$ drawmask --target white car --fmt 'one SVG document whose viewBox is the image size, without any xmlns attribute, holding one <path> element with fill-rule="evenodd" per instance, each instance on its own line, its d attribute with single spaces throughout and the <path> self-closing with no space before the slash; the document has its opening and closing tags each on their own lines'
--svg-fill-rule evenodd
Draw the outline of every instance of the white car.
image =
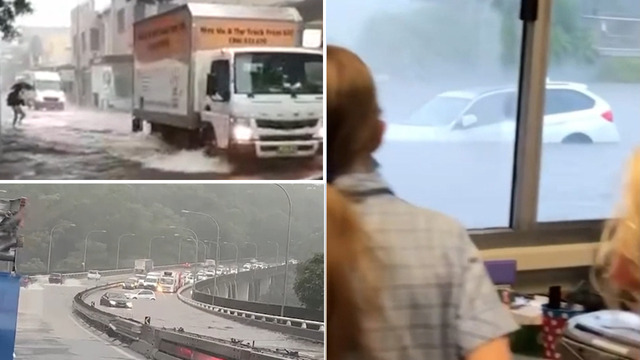
<svg viewBox="0 0 640 360">
<path fill-rule="evenodd" d="M 100 280 L 101 278 L 101 274 L 96 270 L 89 270 L 87 274 L 87 279 L 92 280 Z"/>
<path fill-rule="evenodd" d="M 150 290 L 148 290 L 142 289 L 144 290 L 140 290 L 133 292 L 129 293 L 125 293 L 125 297 L 128 299 L 134 299 L 132 300 L 141 299 L 156 300 L 156 297 L 154 292 Z"/>
<path fill-rule="evenodd" d="M 516 132 L 517 89 L 513 87 L 501 87 L 497 88 L 485 88 L 446 92 L 436 96 L 419 109 L 404 123 L 388 123 L 384 142 L 449 142 L 453 141 L 482 142 L 491 142 L 514 141 Z M 588 90 L 587 85 L 568 82 L 547 82 L 543 131 L 543 143 L 579 143 L 583 144 L 598 143 L 615 143 L 621 140 L 610 105 L 602 98 Z"/>
</svg>

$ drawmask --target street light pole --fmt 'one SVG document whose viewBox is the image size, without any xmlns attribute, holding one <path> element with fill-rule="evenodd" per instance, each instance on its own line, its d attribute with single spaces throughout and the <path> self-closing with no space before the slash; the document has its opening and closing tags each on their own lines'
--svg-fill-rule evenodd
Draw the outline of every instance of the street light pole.
<svg viewBox="0 0 640 360">
<path fill-rule="evenodd" d="M 105 233 L 108 231 L 104 230 L 93 230 L 89 232 L 88 232 L 85 238 L 85 243 L 83 261 L 83 271 L 86 271 L 87 251 L 88 247 L 88 240 L 91 233 Z"/>
<path fill-rule="evenodd" d="M 160 238 L 164 239 L 166 237 L 164 236 L 157 236 L 152 238 L 151 238 L 149 242 L 148 249 L 148 259 L 152 259 L 151 256 L 152 248 L 152 244 L 155 239 L 160 239 Z"/>
<path fill-rule="evenodd" d="M 193 234 L 195 243 L 196 245 L 196 261 L 194 264 L 194 269 L 197 275 L 198 263 L 198 242 L 199 240 L 197 235 L 193 230 L 183 227 L 173 226 L 169 226 L 169 228 L 174 229 L 180 229 L 185 230 Z M 180 236 L 182 235 L 177 235 Z M 215 279 L 214 282 L 215 284 Z"/>
<path fill-rule="evenodd" d="M 258 255 L 258 247 L 257 243 L 251 242 L 245 242 L 245 245 L 253 245 L 255 248 L 255 258 L 257 261 Z"/>
<path fill-rule="evenodd" d="M 280 316 L 283 317 L 284 315 L 284 310 L 286 306 L 286 291 L 288 272 L 290 243 L 291 237 L 290 238 L 291 222 L 292 205 L 290 195 L 283 186 L 279 184 L 273 184 L 280 188 L 285 194 L 287 198 L 289 207 L 288 216 L 287 239 L 285 254 L 285 269 L 283 289 L 283 299 L 282 303 Z"/>
<path fill-rule="evenodd" d="M 196 275 L 197 275 L 197 271 L 198 255 L 198 240 L 190 237 L 188 238 L 184 238 L 184 240 L 189 240 L 194 242 L 195 248 L 195 261 L 194 266 L 196 271 Z M 178 235 L 177 233 L 176 235 Z"/>
<path fill-rule="evenodd" d="M 214 271 L 214 297 L 217 290 L 217 286 L 218 268 L 220 264 L 219 256 L 220 250 L 220 228 L 219 224 L 215 218 L 209 214 L 198 212 L 187 210 L 182 210 L 182 213 L 189 214 L 193 214 L 203 216 L 208 218 L 212 220 L 215 224 L 217 229 L 216 246 L 216 260 L 215 258 L 216 263 Z"/>
<path fill-rule="evenodd" d="M 129 233 L 128 234 L 124 234 L 119 237 L 117 244 L 117 249 L 116 266 L 116 270 L 119 269 L 119 264 L 120 250 L 120 246 L 122 238 L 126 236 L 135 236 L 135 234 Z"/>
<path fill-rule="evenodd" d="M 201 240 L 198 240 L 198 243 L 203 245 L 204 249 L 204 254 L 203 258 L 206 257 L 208 247 L 207 246 L 205 242 Z"/>
<path fill-rule="evenodd" d="M 223 242 L 223 244 L 231 245 L 235 247 L 236 251 L 236 272 L 234 277 L 238 278 L 237 277 L 237 274 L 239 270 L 239 249 L 236 243 Z"/>
<path fill-rule="evenodd" d="M 266 243 L 275 244 L 276 246 L 276 258 L 275 260 L 276 264 L 280 264 L 278 262 L 279 256 L 279 252 L 280 252 L 279 248 L 279 244 L 277 242 L 273 242 L 269 241 Z"/>
<path fill-rule="evenodd" d="M 48 252 L 47 273 L 50 273 L 51 258 L 52 248 L 53 234 L 55 230 L 58 226 L 64 225 L 68 225 L 70 227 L 75 227 L 76 225 L 72 223 L 69 224 L 58 224 L 53 227 L 50 233 L 49 245 Z"/>
</svg>

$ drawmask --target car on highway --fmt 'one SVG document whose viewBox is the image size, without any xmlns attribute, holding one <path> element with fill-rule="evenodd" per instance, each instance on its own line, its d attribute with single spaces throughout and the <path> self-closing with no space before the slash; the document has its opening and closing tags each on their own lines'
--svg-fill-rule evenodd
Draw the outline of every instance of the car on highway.
<svg viewBox="0 0 640 360">
<path fill-rule="evenodd" d="M 152 275 L 151 274 L 147 275 L 143 282 L 143 289 L 154 290 L 158 289 L 159 280 L 159 276 Z"/>
<path fill-rule="evenodd" d="M 87 279 L 92 280 L 96 280 L 96 281 L 101 279 L 101 275 L 99 271 L 95 270 L 89 270 L 87 274 Z"/>
<path fill-rule="evenodd" d="M 100 299 L 100 305 L 103 306 L 121 308 L 132 308 L 133 304 L 124 295 L 120 293 L 110 292 L 105 292 Z"/>
<path fill-rule="evenodd" d="M 130 278 L 124 281 L 122 285 L 122 288 L 128 290 L 133 290 L 138 288 L 138 279 L 134 277 L 132 278 Z"/>
<path fill-rule="evenodd" d="M 48 283 L 51 284 L 63 284 L 64 282 L 64 277 L 59 273 L 51 273 L 48 279 Z"/>
<path fill-rule="evenodd" d="M 127 299 L 138 300 L 136 299 L 141 299 L 156 300 L 156 297 L 154 292 L 150 290 L 142 289 L 144 290 L 133 291 L 135 292 L 125 293 L 124 295 Z"/>
<path fill-rule="evenodd" d="M 447 142 L 452 141 L 491 142 L 514 141 L 516 133 L 516 124 L 518 95 L 515 87 L 475 88 L 441 93 L 422 106 L 405 122 L 387 124 L 384 142 Z M 611 106 L 602 98 L 589 90 L 587 85 L 578 83 L 548 81 L 546 85 L 543 127 L 543 142 L 568 144 L 615 143 L 620 142 L 620 137 Z"/>
<path fill-rule="evenodd" d="M 135 277 L 137 280 L 137 288 L 143 288 L 144 286 L 144 280 L 145 280 L 147 275 L 143 274 L 136 274 Z"/>
</svg>

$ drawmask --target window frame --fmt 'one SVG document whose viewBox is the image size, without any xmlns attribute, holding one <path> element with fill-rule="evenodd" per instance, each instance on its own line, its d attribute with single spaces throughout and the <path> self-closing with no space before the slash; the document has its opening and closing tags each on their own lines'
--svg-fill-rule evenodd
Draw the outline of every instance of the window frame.
<svg viewBox="0 0 640 360">
<path fill-rule="evenodd" d="M 516 140 L 514 146 L 514 156 L 512 185 L 511 209 L 509 227 L 497 228 L 469 229 L 470 236 L 480 250 L 506 249 L 574 244 L 593 244 L 599 241 L 605 219 L 549 222 L 539 222 L 537 218 L 541 169 L 543 123 L 547 85 L 547 74 L 550 39 L 552 1 L 538 1 L 537 16 L 536 21 L 522 21 L 523 35 L 521 46 L 520 71 L 517 94 Z M 550 263 L 548 268 L 554 268 Z"/>
</svg>

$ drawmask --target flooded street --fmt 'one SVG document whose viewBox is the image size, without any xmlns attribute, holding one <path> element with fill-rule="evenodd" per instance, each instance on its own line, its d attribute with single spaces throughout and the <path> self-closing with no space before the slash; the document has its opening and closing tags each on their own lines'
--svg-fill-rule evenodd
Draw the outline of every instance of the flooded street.
<svg viewBox="0 0 640 360">
<path fill-rule="evenodd" d="M 70 108 L 64 112 L 27 110 L 27 116 L 21 125 L 16 128 L 11 127 L 12 111 L 2 104 L 2 154 L 0 158 L 0 179 L 11 180 L 43 179 L 78 180 L 122 179 L 135 180 L 188 180 L 239 179 L 304 179 L 322 175 L 322 156 L 311 160 L 284 159 L 259 163 L 246 168 L 236 169 L 224 159 L 206 157 L 202 150 L 179 150 L 166 145 L 158 138 L 149 134 L 149 129 L 137 134 L 131 132 L 130 114 L 122 112 L 103 112 Z"/>
</svg>

